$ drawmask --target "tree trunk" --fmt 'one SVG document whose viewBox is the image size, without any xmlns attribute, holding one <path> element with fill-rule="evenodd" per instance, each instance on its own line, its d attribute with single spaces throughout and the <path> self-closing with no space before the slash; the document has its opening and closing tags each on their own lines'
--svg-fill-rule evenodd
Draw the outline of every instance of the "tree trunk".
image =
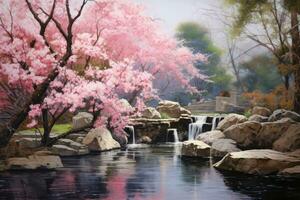
<svg viewBox="0 0 300 200">
<path fill-rule="evenodd" d="M 299 57 L 300 55 L 300 41 L 299 28 L 298 24 L 299 24 L 297 11 L 296 10 L 292 10 L 291 13 L 291 27 L 292 49 L 293 56 L 292 57 L 293 61 L 293 65 L 295 66 L 293 74 L 294 74 L 294 85 L 295 89 L 294 94 L 294 111 L 300 113 L 300 65 L 299 67 L 300 61 Z"/>
<path fill-rule="evenodd" d="M 12 117 L 6 125 L 0 128 L 0 148 L 6 146 L 9 142 L 14 133 L 19 127 L 26 118 L 30 110 L 30 105 L 34 104 L 38 104 L 42 103 L 45 97 L 45 95 L 50 83 L 57 77 L 58 73 L 59 73 L 57 69 L 54 69 L 48 76 L 44 81 L 43 83 L 42 83 L 36 88 L 31 97 L 26 103 L 20 111 L 16 113 L 16 115 Z"/>
<path fill-rule="evenodd" d="M 43 109 L 42 112 L 43 123 L 43 127 L 44 129 L 42 138 L 41 143 L 42 146 L 47 146 L 49 140 L 50 134 L 50 130 L 48 116 L 48 111 L 47 109 Z"/>
</svg>

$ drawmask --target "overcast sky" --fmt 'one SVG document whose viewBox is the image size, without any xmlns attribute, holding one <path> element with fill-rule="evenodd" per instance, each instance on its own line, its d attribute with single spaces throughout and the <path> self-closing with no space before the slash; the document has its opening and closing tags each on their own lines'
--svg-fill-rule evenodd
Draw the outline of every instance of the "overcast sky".
<svg viewBox="0 0 300 200">
<path fill-rule="evenodd" d="M 163 27 L 167 33 L 174 35 L 174 34 L 179 23 L 187 21 L 195 21 L 209 29 L 211 34 L 211 38 L 215 43 L 219 47 L 226 51 L 227 47 L 225 26 L 222 20 L 226 20 L 222 17 L 225 9 L 227 13 L 229 8 L 224 5 L 223 0 L 133 0 L 136 2 L 141 3 L 146 6 L 146 10 L 147 14 L 155 18 L 160 20 Z M 240 42 L 238 46 L 239 50 L 238 54 L 246 50 L 251 46 L 256 45 L 252 42 L 246 41 Z M 258 49 L 249 54 L 251 55 L 259 50 Z M 248 56 L 244 56 L 246 60 Z M 226 54 L 222 55 L 226 57 Z"/>
</svg>

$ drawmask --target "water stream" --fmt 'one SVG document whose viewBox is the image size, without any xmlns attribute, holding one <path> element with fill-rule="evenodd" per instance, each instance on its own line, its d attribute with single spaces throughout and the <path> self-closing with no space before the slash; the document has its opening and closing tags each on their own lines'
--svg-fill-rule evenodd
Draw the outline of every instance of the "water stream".
<svg viewBox="0 0 300 200">
<path fill-rule="evenodd" d="M 17 199 L 41 199 L 58 200 L 65 199 L 75 200 L 88 199 L 111 200 L 194 200 L 233 200 L 242 199 L 246 200 L 251 199 L 300 199 L 300 180 L 286 179 L 270 176 L 264 177 L 220 172 L 211 167 L 209 160 L 193 159 L 181 159 L 178 155 L 179 151 L 176 146 L 168 146 L 120 151 L 119 150 L 81 157 L 75 157 L 63 158 L 64 168 L 56 171 L 9 172 L 0 173 L 0 200 Z"/>
</svg>

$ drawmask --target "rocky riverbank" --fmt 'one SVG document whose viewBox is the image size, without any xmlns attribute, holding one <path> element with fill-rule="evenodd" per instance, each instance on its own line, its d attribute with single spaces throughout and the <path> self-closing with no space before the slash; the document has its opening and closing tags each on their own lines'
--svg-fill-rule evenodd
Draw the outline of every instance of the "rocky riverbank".
<svg viewBox="0 0 300 200">
<path fill-rule="evenodd" d="M 187 141 L 183 143 L 182 153 L 184 156 L 201 157 L 211 157 L 221 160 L 214 164 L 215 168 L 222 170 L 234 171 L 251 174 L 275 174 L 295 176 L 300 177 L 300 115 L 294 112 L 285 110 L 276 110 L 272 113 L 268 108 L 256 107 L 252 111 L 252 115 L 247 119 L 244 115 L 232 114 L 227 115 L 224 120 L 219 123 L 217 130 L 200 134 L 196 141 Z M 194 152 L 187 153 L 186 149 L 190 149 Z"/>
</svg>

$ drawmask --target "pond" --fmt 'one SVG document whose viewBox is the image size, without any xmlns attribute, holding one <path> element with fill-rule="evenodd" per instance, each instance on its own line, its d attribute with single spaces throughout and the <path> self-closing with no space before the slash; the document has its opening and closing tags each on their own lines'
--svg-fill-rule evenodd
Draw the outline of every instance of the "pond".
<svg viewBox="0 0 300 200">
<path fill-rule="evenodd" d="M 228 199 L 232 200 L 237 199 L 300 199 L 300 180 L 289 179 L 285 179 L 278 177 L 262 177 L 220 172 L 214 169 L 209 160 L 182 159 L 178 156 L 179 146 L 159 146 L 150 148 L 130 149 L 126 151 L 117 150 L 89 156 L 63 158 L 64 168 L 54 171 L 10 172 L 0 173 L 0 199 L 73 199 L 101 199 L 105 200 L 132 199 L 147 199 L 151 200 L 170 199 L 189 200 L 200 199 L 213 200 Z"/>
</svg>

